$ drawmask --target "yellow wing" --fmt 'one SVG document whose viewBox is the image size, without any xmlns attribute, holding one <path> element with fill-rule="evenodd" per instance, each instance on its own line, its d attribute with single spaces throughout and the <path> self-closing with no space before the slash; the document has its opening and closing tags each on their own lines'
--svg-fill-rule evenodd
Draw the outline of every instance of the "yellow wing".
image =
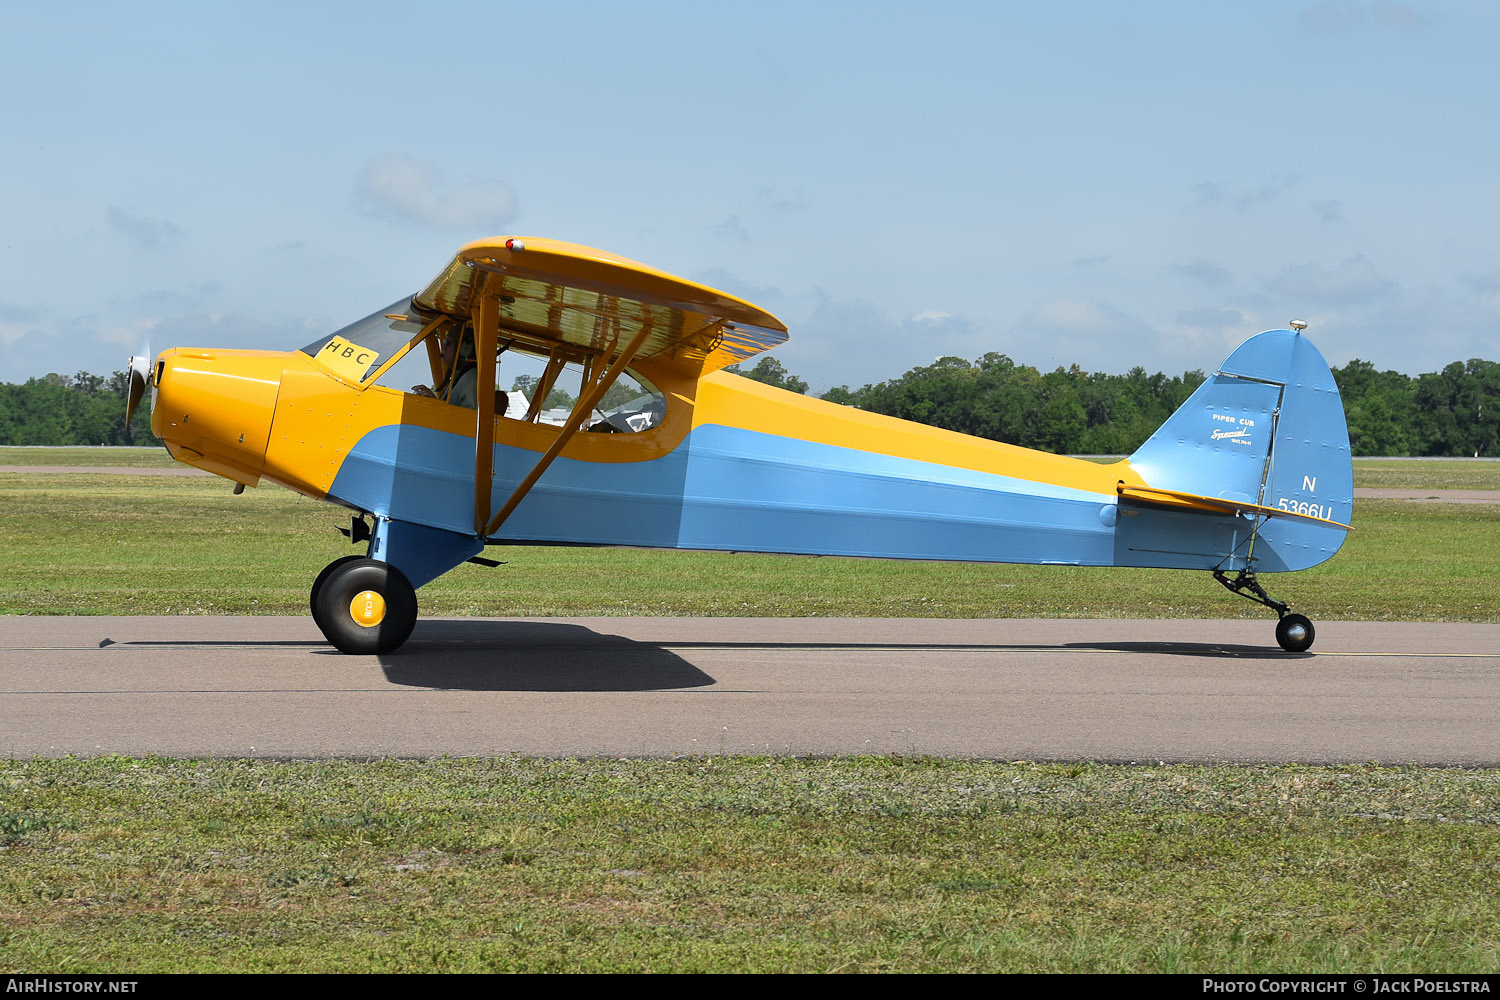
<svg viewBox="0 0 1500 1000">
<path fill-rule="evenodd" d="M 418 308 L 460 317 L 470 316 L 473 297 L 480 291 L 498 296 L 501 341 L 513 338 L 547 347 L 562 343 L 589 353 L 611 355 L 643 329 L 650 331 L 637 357 L 672 363 L 688 374 L 701 375 L 742 361 L 787 340 L 786 326 L 773 315 L 739 298 L 604 251 L 550 239 L 497 237 L 466 244 L 451 262 L 414 300 Z"/>
</svg>

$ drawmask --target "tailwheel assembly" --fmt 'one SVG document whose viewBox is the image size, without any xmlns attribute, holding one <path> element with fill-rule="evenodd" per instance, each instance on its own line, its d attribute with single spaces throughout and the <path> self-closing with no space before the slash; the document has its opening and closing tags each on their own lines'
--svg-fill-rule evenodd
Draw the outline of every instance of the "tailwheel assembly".
<svg viewBox="0 0 1500 1000">
<path fill-rule="evenodd" d="M 1270 608 L 1279 615 L 1275 633 L 1278 644 L 1287 652 L 1304 652 L 1312 647 L 1315 636 L 1315 630 L 1312 621 L 1305 616 L 1290 612 L 1287 603 L 1272 598 L 1259 583 L 1254 569 L 1240 569 L 1232 578 L 1220 570 L 1213 570 L 1214 578 L 1232 592 Z"/>
<path fill-rule="evenodd" d="M 327 639 L 342 652 L 356 654 L 379 654 L 392 651 L 406 641 L 414 626 L 418 611 L 414 588 L 402 572 L 391 564 L 355 555 L 334 561 L 318 576 L 310 595 L 314 619 Z"/>
</svg>

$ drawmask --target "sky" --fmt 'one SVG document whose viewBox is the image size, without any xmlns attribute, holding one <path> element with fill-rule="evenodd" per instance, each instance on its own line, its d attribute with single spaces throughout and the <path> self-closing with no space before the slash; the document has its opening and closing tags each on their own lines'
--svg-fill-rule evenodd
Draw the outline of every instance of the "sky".
<svg viewBox="0 0 1500 1000">
<path fill-rule="evenodd" d="M 993 351 L 1045 370 L 1073 364 L 1097 372 L 1213 370 L 1242 339 L 1298 318 L 1333 366 L 1358 358 L 1412 375 L 1471 358 L 1500 359 L 1500 4 L 1473 2 L 887 2 L 349 3 L 1 3 L 0 117 L 9 143 L 0 166 L 0 381 L 119 369 L 142 345 L 295 348 L 425 286 L 463 242 L 492 235 L 546 236 L 606 249 L 747 298 L 783 319 L 792 338 L 773 355 L 817 390 L 887 380 L 947 354 L 972 359 Z"/>
</svg>

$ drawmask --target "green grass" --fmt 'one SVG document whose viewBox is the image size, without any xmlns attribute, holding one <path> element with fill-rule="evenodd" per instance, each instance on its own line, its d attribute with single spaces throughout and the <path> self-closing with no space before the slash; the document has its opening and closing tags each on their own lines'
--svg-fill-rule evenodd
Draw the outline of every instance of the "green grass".
<svg viewBox="0 0 1500 1000">
<path fill-rule="evenodd" d="M 1364 488 L 1500 490 L 1500 459 L 1354 459 L 1355 486 Z"/>
<path fill-rule="evenodd" d="M 547 616 L 636 615 L 931 617 L 1262 617 L 1264 610 L 1221 589 L 1203 572 L 912 562 L 691 552 L 501 546 L 487 553 L 507 564 L 494 570 L 466 564 L 420 590 L 425 615 Z M 0 614 L 307 614 L 307 589 L 320 567 L 353 550 L 333 528 L 346 523 L 344 511 L 270 486 L 233 497 L 228 483 L 215 479 L 0 473 Z M 1500 505 L 1412 504 L 1396 501 L 1360 501 L 1353 531 L 1338 557 L 1308 572 L 1266 577 L 1273 591 L 1314 619 L 1500 621 L 1500 592 L 1491 585 L 1500 538 Z"/>
<path fill-rule="evenodd" d="M 0 972 L 851 971 L 1433 972 L 1491 970 L 1500 962 L 1500 772 L 1375 768 L 1048 765 L 896 758 L 624 760 L 198 761 L 110 758 L 0 762 Z M 424 614 L 548 615 L 1261 616 L 1262 610 L 1222 592 L 1205 574 L 640 551 L 517 547 L 489 551 L 509 564 L 495 571 L 466 565 L 420 591 Z M 344 512 L 270 487 L 235 497 L 221 480 L 0 474 L 0 612 L 306 614 L 306 590 L 317 568 L 352 549 L 332 530 Z M 1360 502 L 1346 548 L 1324 567 L 1268 581 L 1313 617 L 1500 621 L 1492 585 L 1500 506 Z M 1426 488 L 1488 488 L 1424 461 L 1398 471 Z M 45 464 L 29 450 L 0 449 L 0 464 Z M 79 449 L 121 466 L 117 451 Z"/>
<path fill-rule="evenodd" d="M 1045 765 L 911 759 L 591 761 L 490 760 L 271 762 L 104 758 L 0 764 L 0 969 L 6 972 L 298 971 L 302 972 L 669 971 L 1435 972 L 1494 969 L 1500 961 L 1500 910 L 1494 899 L 1500 843 L 1500 777 L 1493 772 L 1360 768 Z"/>
<path fill-rule="evenodd" d="M 140 468 L 187 468 L 171 458 L 163 447 L 28 447 L 0 446 L 0 465 L 110 466 Z"/>
</svg>

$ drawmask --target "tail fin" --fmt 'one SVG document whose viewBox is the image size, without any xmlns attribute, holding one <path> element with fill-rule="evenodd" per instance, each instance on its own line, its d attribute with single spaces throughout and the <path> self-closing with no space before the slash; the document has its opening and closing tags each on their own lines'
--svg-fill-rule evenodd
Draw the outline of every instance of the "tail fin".
<svg viewBox="0 0 1500 1000">
<path fill-rule="evenodd" d="M 1298 332 L 1274 329 L 1243 343 L 1167 422 L 1130 457 L 1130 465 L 1154 489 L 1262 506 L 1300 516 L 1270 519 L 1260 527 L 1254 562 L 1263 570 L 1294 570 L 1316 565 L 1333 555 L 1341 547 L 1353 508 L 1352 465 L 1342 401 L 1327 364 L 1315 346 Z M 1242 560 L 1250 552 L 1239 546 L 1232 555 Z M 1231 558 L 1225 568 L 1236 568 Z"/>
</svg>

